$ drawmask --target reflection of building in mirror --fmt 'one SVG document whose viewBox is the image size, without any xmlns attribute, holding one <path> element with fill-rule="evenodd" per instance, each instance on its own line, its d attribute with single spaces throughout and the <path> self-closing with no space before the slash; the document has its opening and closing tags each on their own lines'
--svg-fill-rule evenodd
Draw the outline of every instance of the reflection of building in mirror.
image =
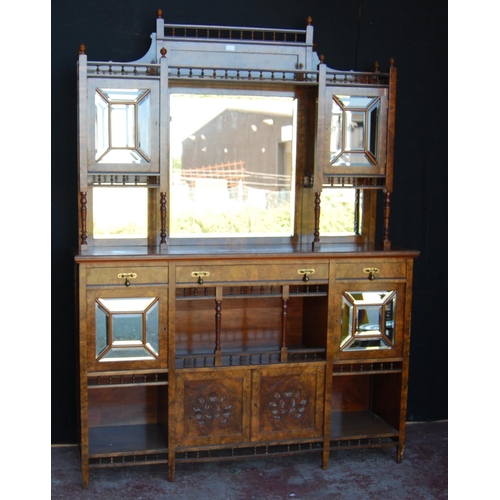
<svg viewBox="0 0 500 500">
<path fill-rule="evenodd" d="M 204 233 L 234 235 L 271 235 L 290 236 L 293 232 L 293 195 L 295 172 L 294 99 L 227 96 L 207 96 L 175 95 L 173 101 L 179 108 L 172 118 L 171 133 L 176 144 L 172 149 L 172 173 L 172 205 L 170 234 Z M 200 115 L 206 117 L 202 122 L 200 116 L 195 130 L 182 127 L 182 102 L 191 107 L 193 101 L 199 104 Z M 217 215 L 218 220 L 217 227 L 209 226 L 205 219 L 211 215 Z"/>
<path fill-rule="evenodd" d="M 182 141 L 182 179 L 192 186 L 198 178 L 222 178 L 228 181 L 228 188 L 236 187 L 241 181 L 244 188 L 249 187 L 271 191 L 290 190 L 292 175 L 292 116 L 233 109 L 227 109 Z"/>
</svg>

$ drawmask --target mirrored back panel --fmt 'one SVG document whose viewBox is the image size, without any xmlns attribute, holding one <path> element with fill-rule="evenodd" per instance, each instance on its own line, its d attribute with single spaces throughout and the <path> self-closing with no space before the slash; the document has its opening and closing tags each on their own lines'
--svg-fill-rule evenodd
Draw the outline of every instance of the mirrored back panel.
<svg viewBox="0 0 500 500">
<path fill-rule="evenodd" d="M 175 89 L 170 96 L 170 192 L 169 237 L 197 238 L 214 237 L 292 237 L 294 229 L 294 222 L 296 159 L 296 100 L 293 96 L 252 94 L 248 92 L 224 93 Z"/>
</svg>

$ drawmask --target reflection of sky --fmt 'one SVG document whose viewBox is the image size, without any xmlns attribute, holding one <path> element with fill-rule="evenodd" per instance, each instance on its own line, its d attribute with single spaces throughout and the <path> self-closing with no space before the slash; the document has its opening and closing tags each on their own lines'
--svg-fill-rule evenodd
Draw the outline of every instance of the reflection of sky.
<svg viewBox="0 0 500 500">
<path fill-rule="evenodd" d="M 254 97 L 183 94 L 172 94 L 170 101 L 171 123 L 170 121 L 171 157 L 176 158 L 181 157 L 182 147 L 182 141 L 187 137 L 195 132 L 227 108 L 276 113 L 292 116 L 294 108 L 294 99 L 285 97 Z"/>
</svg>

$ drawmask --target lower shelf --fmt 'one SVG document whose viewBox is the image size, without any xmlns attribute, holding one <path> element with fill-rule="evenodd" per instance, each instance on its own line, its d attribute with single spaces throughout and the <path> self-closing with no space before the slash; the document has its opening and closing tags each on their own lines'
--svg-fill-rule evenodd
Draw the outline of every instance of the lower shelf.
<svg viewBox="0 0 500 500">
<path fill-rule="evenodd" d="M 166 462 L 167 446 L 167 430 L 166 425 L 137 425 L 89 428 L 89 462 L 91 466 L 96 466 L 132 464 L 136 462 L 141 463 L 151 461 L 156 463 L 161 462 Z"/>
<path fill-rule="evenodd" d="M 89 466 L 94 467 L 109 467 L 127 465 L 142 465 L 168 462 L 167 429 L 165 425 L 128 425 L 130 426 L 98 427 L 89 429 Z M 371 411 L 356 411 L 354 412 L 333 412 L 331 418 L 330 449 L 398 446 L 399 431 Z M 220 448 L 214 447 L 196 450 L 176 451 L 176 460 L 189 462 L 219 460 L 230 460 L 260 456 L 284 456 L 298 454 L 321 452 L 324 448 L 321 442 L 257 444 L 252 446 L 245 445 Z"/>
<path fill-rule="evenodd" d="M 372 412 L 368 411 L 354 411 L 352 412 L 333 412 L 331 418 L 330 445 L 330 449 L 342 447 L 347 447 L 351 448 L 364 447 L 394 446 L 398 444 L 399 433 L 397 429 L 390 425 L 381 418 Z"/>
</svg>

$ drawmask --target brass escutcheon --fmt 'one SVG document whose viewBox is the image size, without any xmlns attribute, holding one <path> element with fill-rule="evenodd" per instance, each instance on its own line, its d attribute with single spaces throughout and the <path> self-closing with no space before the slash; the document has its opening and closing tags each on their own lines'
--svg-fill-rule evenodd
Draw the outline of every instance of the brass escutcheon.
<svg viewBox="0 0 500 500">
<path fill-rule="evenodd" d="M 300 269 L 296 272 L 299 274 L 303 275 L 303 281 L 307 282 L 308 280 L 309 282 L 309 275 L 313 274 L 315 273 L 315 269 Z"/>
<path fill-rule="evenodd" d="M 192 277 L 197 277 L 198 279 L 198 284 L 202 285 L 204 282 L 203 278 L 206 277 L 210 276 L 210 272 L 206 271 L 193 271 L 191 274 Z"/>
<path fill-rule="evenodd" d="M 125 286 L 130 286 L 130 279 L 134 279 L 137 278 L 137 274 L 135 273 L 119 273 L 118 276 L 119 279 L 125 279 Z"/>
<path fill-rule="evenodd" d="M 370 280 L 374 280 L 375 278 L 374 274 L 377 274 L 381 271 L 377 268 L 365 268 L 364 267 L 363 272 L 369 274 L 368 279 Z"/>
</svg>

